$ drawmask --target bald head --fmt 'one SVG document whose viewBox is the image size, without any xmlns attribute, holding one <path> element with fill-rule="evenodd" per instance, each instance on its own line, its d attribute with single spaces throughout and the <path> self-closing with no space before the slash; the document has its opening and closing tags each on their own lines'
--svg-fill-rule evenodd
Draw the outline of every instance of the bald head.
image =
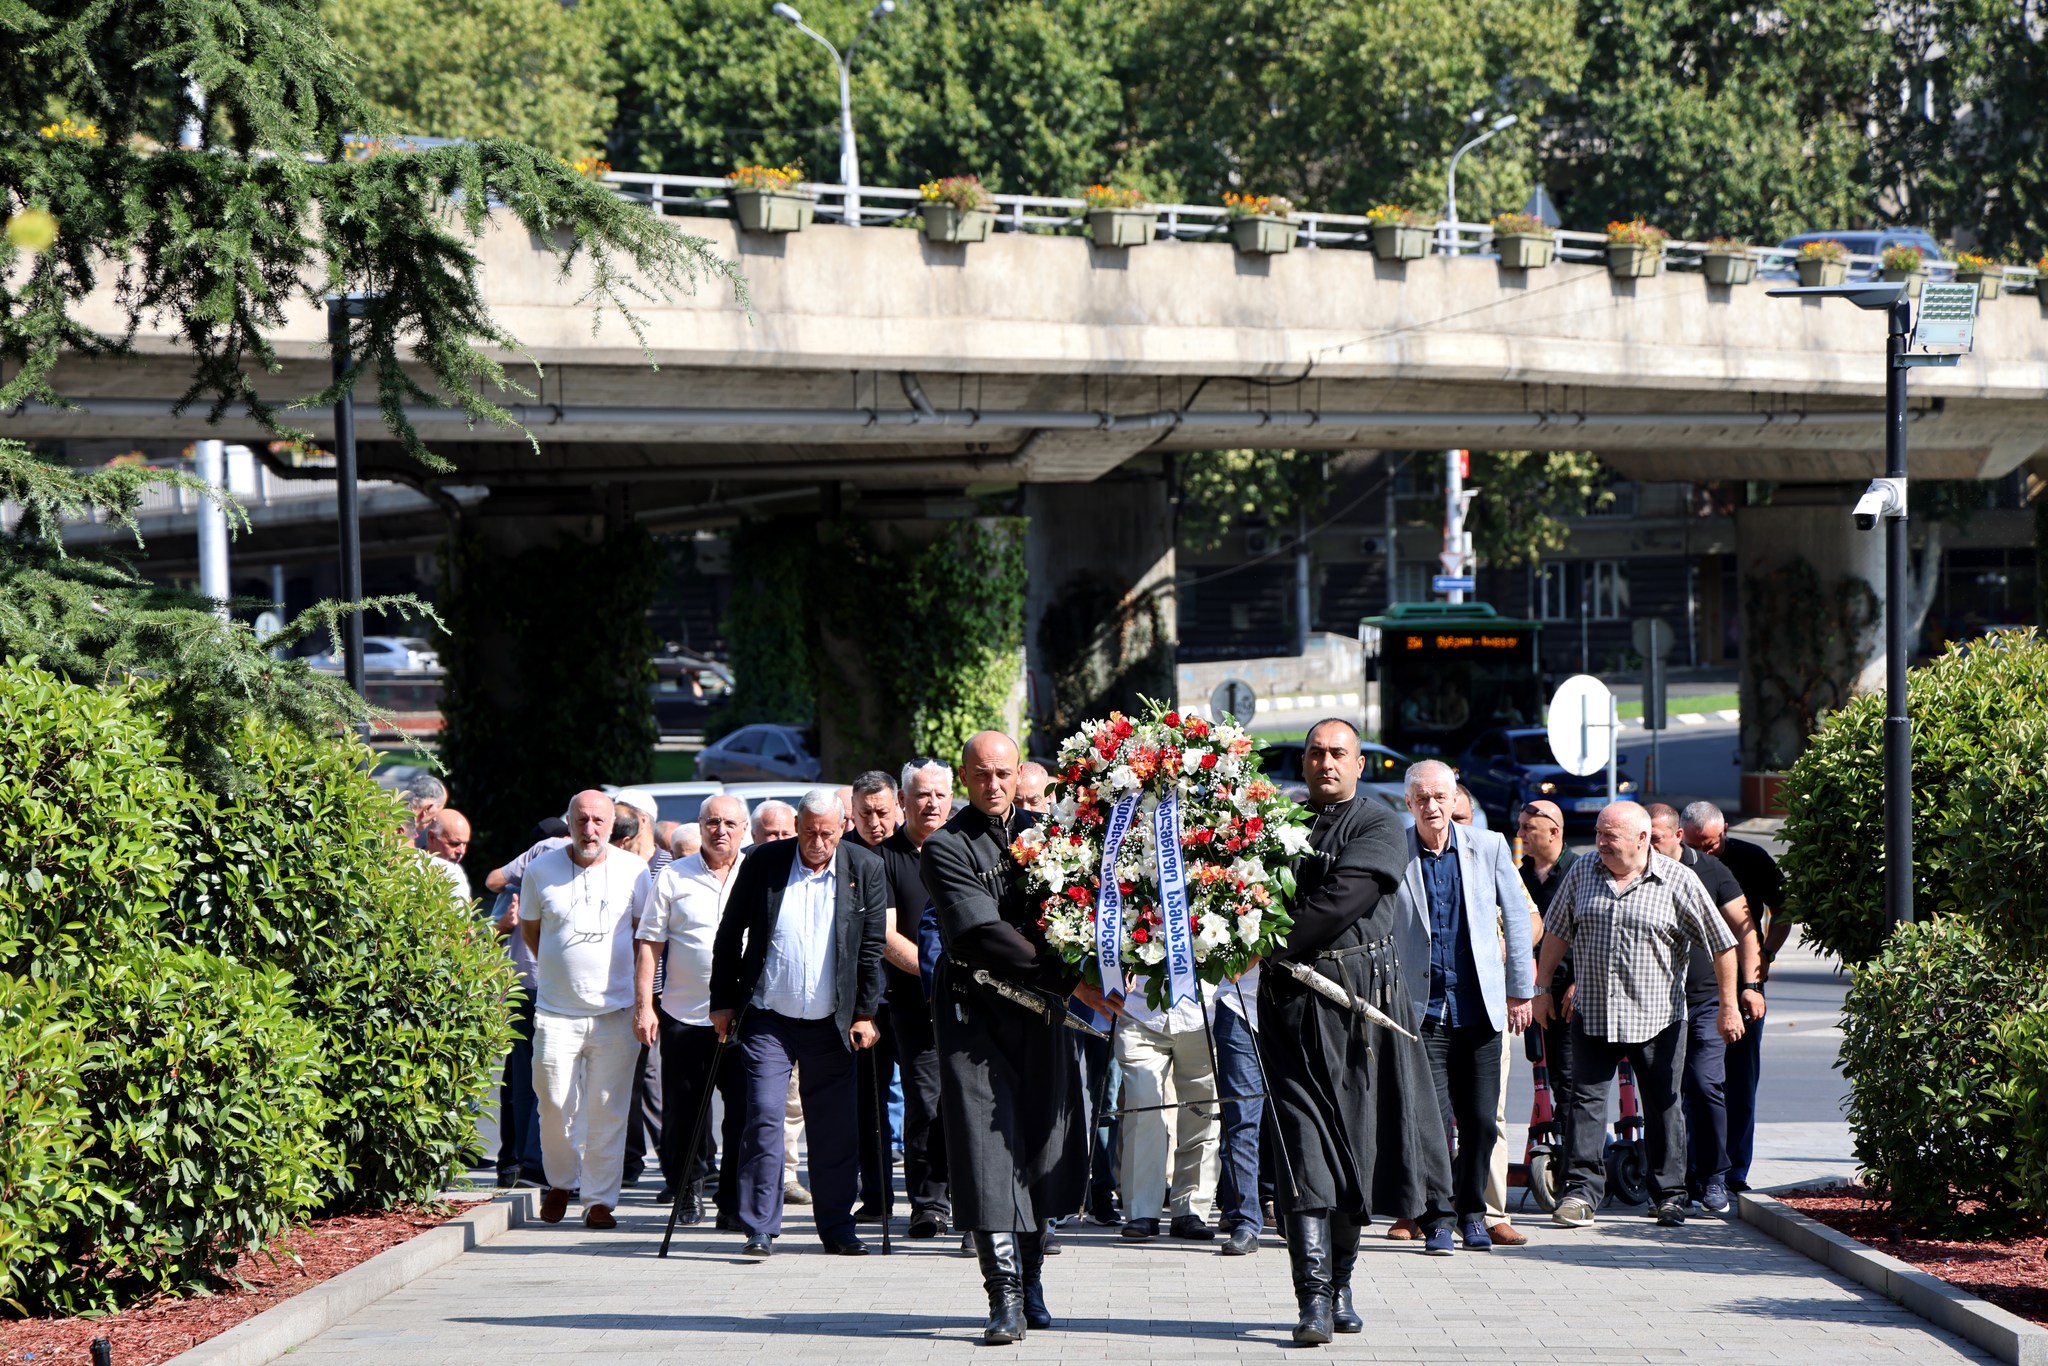
<svg viewBox="0 0 2048 1366">
<path fill-rule="evenodd" d="M 1671 858 L 1680 858 L 1683 849 L 1682 824 L 1678 810 L 1666 803 L 1651 803 L 1644 808 L 1650 823 L 1651 847 L 1657 852 Z"/>
<path fill-rule="evenodd" d="M 464 814 L 451 808 L 442 808 L 427 824 L 424 831 L 426 848 L 429 852 L 453 862 L 460 862 L 466 854 L 472 832 L 470 823 Z"/>
<path fill-rule="evenodd" d="M 572 799 L 565 816 L 569 829 L 571 857 L 580 865 L 589 866 L 603 860 L 610 840 L 616 809 L 613 798 L 601 790 L 591 789 L 577 793 Z"/>
<path fill-rule="evenodd" d="M 1007 819 L 1015 802 L 1019 763 L 1019 750 L 1015 741 L 1001 731 L 982 731 L 969 739 L 962 752 L 961 775 L 966 785 L 971 804 L 988 816 L 1000 820 Z"/>
<path fill-rule="evenodd" d="M 737 857 L 748 831 L 749 817 L 745 803 L 738 797 L 721 794 L 707 799 L 699 809 L 697 825 L 701 841 L 699 852 L 704 863 L 714 872 L 729 866 Z"/>
<path fill-rule="evenodd" d="M 1595 843 L 1600 857 L 1611 873 L 1618 877 L 1630 877 L 1641 872 L 1647 864 L 1650 850 L 1651 821 L 1648 812 L 1638 803 L 1618 800 L 1606 807 L 1598 817 L 1595 830 Z"/>
<path fill-rule="evenodd" d="M 1526 803 L 1518 816 L 1517 830 L 1525 853 L 1539 871 L 1547 870 L 1559 859 L 1563 846 L 1563 815 L 1560 807 L 1553 801 L 1537 800 Z"/>
<path fill-rule="evenodd" d="M 1052 775 L 1042 763 L 1028 759 L 1019 765 L 1016 804 L 1024 810 L 1043 813 L 1049 809 L 1049 796 L 1048 789 Z"/>
</svg>

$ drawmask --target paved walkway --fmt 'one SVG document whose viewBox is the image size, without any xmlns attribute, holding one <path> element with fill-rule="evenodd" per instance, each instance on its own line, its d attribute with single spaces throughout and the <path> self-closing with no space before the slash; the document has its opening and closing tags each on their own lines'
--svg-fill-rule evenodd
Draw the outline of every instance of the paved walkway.
<svg viewBox="0 0 2048 1366">
<path fill-rule="evenodd" d="M 739 1259 L 737 1235 L 681 1229 L 670 1260 L 655 1258 L 665 1212 L 653 1207 L 651 1179 L 626 1198 L 618 1231 L 598 1235 L 573 1222 L 517 1229 L 378 1302 L 292 1354 L 294 1362 L 556 1366 L 577 1362 L 759 1363 L 1096 1360 L 1184 1362 L 1272 1357 L 1287 1349 L 1293 1303 L 1284 1248 L 1270 1236 L 1258 1256 L 1222 1259 L 1211 1244 L 1125 1244 L 1110 1231 L 1085 1225 L 1065 1237 L 1066 1252 L 1047 1262 L 1048 1295 L 1061 1327 L 1004 1350 L 976 1345 L 985 1306 L 974 1261 L 957 1256 L 957 1239 L 897 1244 L 893 1257 L 827 1258 L 798 1216 L 765 1264 Z M 1803 1364 L 1990 1360 L 1878 1295 L 1831 1274 L 1743 1224 L 1704 1216 L 1667 1231 L 1634 1212 L 1609 1211 L 1591 1230 L 1556 1230 L 1534 1213 L 1519 1220 L 1533 1238 L 1526 1249 L 1432 1259 L 1368 1234 L 1355 1285 L 1368 1333 L 1321 1350 L 1332 1359 L 1396 1362 L 1798 1361 Z M 1796 952 L 1782 955 L 1773 981 L 1756 1183 L 1760 1186 L 1853 1173 L 1834 1060 L 1841 981 L 1824 962 Z"/>
</svg>

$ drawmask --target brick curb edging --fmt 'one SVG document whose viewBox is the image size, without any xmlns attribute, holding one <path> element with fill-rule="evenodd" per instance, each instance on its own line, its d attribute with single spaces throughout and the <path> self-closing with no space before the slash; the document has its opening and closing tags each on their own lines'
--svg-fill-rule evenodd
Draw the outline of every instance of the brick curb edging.
<svg viewBox="0 0 2048 1366">
<path fill-rule="evenodd" d="M 1740 1218 L 1805 1256 L 1892 1299 L 1919 1316 L 2016 1366 L 2048 1366 L 2048 1330 L 1831 1228 L 1766 1195 L 1746 1191 L 1738 1196 Z"/>
<path fill-rule="evenodd" d="M 491 1199 L 296 1295 L 171 1359 L 165 1366 L 263 1366 L 337 1324 L 378 1299 L 514 1227 L 524 1226 L 536 1216 L 538 1191 L 521 1190 Z"/>
</svg>

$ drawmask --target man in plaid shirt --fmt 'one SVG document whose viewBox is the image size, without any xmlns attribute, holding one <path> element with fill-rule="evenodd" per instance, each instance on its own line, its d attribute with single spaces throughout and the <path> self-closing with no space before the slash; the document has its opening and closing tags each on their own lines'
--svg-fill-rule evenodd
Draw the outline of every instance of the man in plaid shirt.
<svg viewBox="0 0 2048 1366">
<path fill-rule="evenodd" d="M 1672 1227 L 1685 1221 L 1685 1142 L 1681 1096 L 1687 1029 L 1686 979 L 1691 947 L 1698 941 L 1712 954 L 1719 999 L 1717 1030 L 1731 1044 L 1744 1034 L 1736 994 L 1735 939 L 1694 872 L 1650 847 L 1651 822 L 1645 808 L 1632 802 L 1617 802 L 1601 813 L 1596 826 L 1597 859 L 1581 859 L 1568 871 L 1548 910 L 1535 981 L 1548 982 L 1567 950 L 1573 953 L 1576 984 L 1566 1008 L 1570 1018 L 1571 1081 L 1562 1112 L 1568 1169 L 1553 1222 L 1566 1228 L 1590 1225 L 1605 1188 L 1603 1149 L 1609 1086 L 1623 1057 L 1633 1065 L 1643 1108 L 1651 1194 L 1658 1223 Z M 1551 999 L 1540 992 L 1534 1003 L 1536 1024 L 1547 1024 Z"/>
</svg>

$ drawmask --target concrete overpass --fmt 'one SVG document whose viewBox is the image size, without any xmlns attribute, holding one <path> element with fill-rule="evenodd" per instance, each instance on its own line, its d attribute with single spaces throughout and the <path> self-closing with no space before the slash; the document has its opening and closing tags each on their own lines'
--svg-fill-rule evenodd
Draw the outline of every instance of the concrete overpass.
<svg viewBox="0 0 2048 1366">
<path fill-rule="evenodd" d="M 1766 298 L 1764 283 L 1717 288 L 1687 269 L 1633 281 L 1612 278 L 1583 234 L 1546 270 L 1512 271 L 1488 255 L 1436 255 L 1404 264 L 1334 245 L 1273 257 L 1242 256 L 1221 241 L 1159 239 L 1135 249 L 1103 249 L 1071 233 L 1005 232 L 969 247 L 934 245 L 912 230 L 819 223 L 797 235 L 761 237 L 701 214 L 684 224 L 745 269 L 753 309 L 718 291 L 644 306 L 645 351 L 616 317 L 593 327 L 580 278 L 559 279 L 552 258 L 515 227 L 497 224 L 480 246 L 490 308 L 544 369 L 516 413 L 527 429 L 468 429 L 445 411 L 414 414 L 453 472 L 420 469 L 363 413 L 362 477 L 410 484 L 514 546 L 607 516 L 680 526 L 713 511 L 834 506 L 845 488 L 875 516 L 913 523 L 945 516 L 957 492 L 1017 486 L 1033 523 L 1033 624 L 1080 580 L 1132 603 L 1172 592 L 1172 523 L 1160 455 L 1237 446 L 1407 450 L 1448 446 L 1592 450 L 1632 479 L 1756 479 L 1802 486 L 1737 520 L 1745 572 L 1804 556 L 1829 580 L 1852 575 L 1879 586 L 1878 539 L 1849 532 L 1842 489 L 1881 468 L 1882 320 L 1844 305 Z M 1909 436 L 1915 477 L 1993 478 L 2048 453 L 2048 318 L 2037 298 L 2003 296 L 1982 307 L 1975 353 L 1953 369 L 1916 370 Z M 247 419 L 168 415 L 189 371 L 176 334 L 145 326 L 130 361 L 63 365 L 56 382 L 84 411 L 27 410 L 0 417 L 0 434 L 41 441 L 264 436 Z M 281 400 L 320 390 L 328 369 L 322 312 L 301 305 L 275 342 L 286 363 L 265 392 Z M 95 301 L 87 319 L 112 332 L 122 325 L 110 299 Z M 619 178 L 662 207 L 661 178 Z M 1744 741 L 1765 768 L 1774 749 L 1761 735 Z"/>
</svg>

